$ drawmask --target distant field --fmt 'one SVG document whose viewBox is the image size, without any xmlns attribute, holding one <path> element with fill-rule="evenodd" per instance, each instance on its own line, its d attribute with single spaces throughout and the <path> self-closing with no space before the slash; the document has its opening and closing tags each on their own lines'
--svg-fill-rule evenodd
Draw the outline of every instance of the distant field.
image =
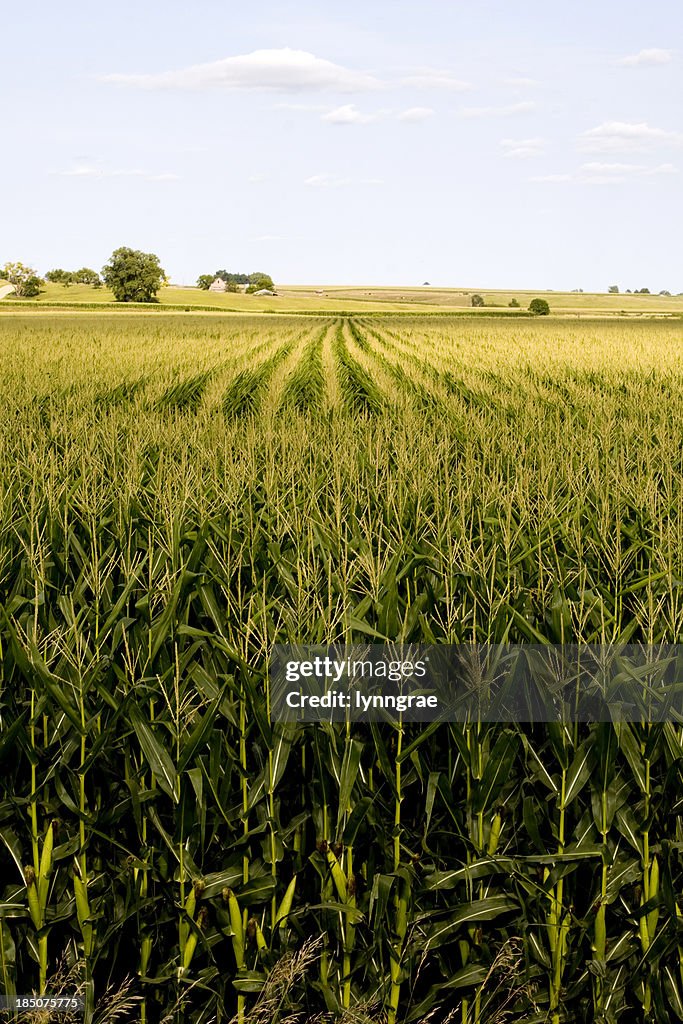
<svg viewBox="0 0 683 1024">
<path fill-rule="evenodd" d="M 471 308 L 472 294 L 480 294 L 489 308 L 509 309 L 510 300 L 516 298 L 523 310 L 535 296 L 548 300 L 552 312 L 583 311 L 636 314 L 645 312 L 674 313 L 683 313 L 683 295 L 662 296 L 658 295 L 585 293 L 532 290 L 487 290 L 479 288 L 451 288 L 415 287 L 411 288 L 372 286 L 317 286 L 326 297 L 379 303 L 389 302 L 402 306 L 413 304 L 443 308 Z M 293 296 L 309 297 L 316 294 L 316 289 L 306 286 L 283 286 L 281 291 Z"/>
<path fill-rule="evenodd" d="M 158 298 L 161 305 L 196 307 L 245 313 L 254 312 L 406 312 L 416 307 L 425 312 L 469 312 L 481 315 L 492 312 L 513 316 L 527 310 L 531 298 L 542 297 L 548 301 L 552 313 L 573 315 L 590 314 L 610 316 L 683 315 L 683 295 L 669 296 L 630 294 L 612 294 L 540 291 L 536 290 L 508 291 L 456 288 L 361 286 L 296 286 L 280 285 L 276 297 L 258 297 L 241 293 L 213 293 L 194 288 L 167 287 L 160 290 Z M 87 286 L 66 287 L 48 283 L 44 291 L 34 300 L 5 299 L 0 308 L 21 306 L 28 308 L 53 305 L 105 304 L 114 302 L 113 294 L 106 288 L 97 289 Z M 472 308 L 472 294 L 481 294 L 485 303 L 484 308 Z M 518 300 L 519 309 L 509 307 L 512 299 Z"/>
</svg>

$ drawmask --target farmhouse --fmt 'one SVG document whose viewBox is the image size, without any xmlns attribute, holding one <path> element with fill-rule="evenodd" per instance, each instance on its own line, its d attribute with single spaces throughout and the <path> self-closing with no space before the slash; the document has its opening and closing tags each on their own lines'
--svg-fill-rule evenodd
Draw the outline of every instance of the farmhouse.
<svg viewBox="0 0 683 1024">
<path fill-rule="evenodd" d="M 227 282 L 221 277 L 216 277 L 209 287 L 208 291 L 215 292 L 225 292 Z"/>
</svg>

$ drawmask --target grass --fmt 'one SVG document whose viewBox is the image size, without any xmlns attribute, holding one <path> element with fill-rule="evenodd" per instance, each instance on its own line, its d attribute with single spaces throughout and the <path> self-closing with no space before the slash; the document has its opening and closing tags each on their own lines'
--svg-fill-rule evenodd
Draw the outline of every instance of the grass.
<svg viewBox="0 0 683 1024">
<path fill-rule="evenodd" d="M 275 297 L 259 297 L 242 293 L 214 293 L 195 288 L 171 287 L 162 288 L 158 295 L 159 304 L 183 311 L 270 312 L 320 312 L 326 314 L 354 312 L 408 312 L 417 310 L 445 313 L 459 311 L 479 316 L 495 313 L 514 316 L 526 311 L 533 297 L 547 298 L 553 315 L 649 316 L 656 314 L 667 316 L 683 316 L 683 295 L 667 296 L 632 294 L 610 294 L 513 290 L 493 290 L 425 287 L 415 288 L 356 286 L 328 286 L 318 287 L 281 285 Z M 81 305 L 99 307 L 114 302 L 113 294 L 107 289 L 81 285 L 68 286 L 49 283 L 35 300 L 5 299 L 0 309 L 8 307 L 38 308 L 59 305 L 74 309 Z M 486 307 L 472 308 L 471 299 L 473 293 L 482 294 Z M 513 297 L 518 300 L 520 308 L 516 310 L 508 306 Z"/>
<path fill-rule="evenodd" d="M 372 1006 L 373 1019 L 490 1024 L 490 1020 L 667 1022 L 683 1016 L 682 730 L 679 725 L 533 727 L 485 724 L 346 726 L 271 725 L 266 664 L 273 642 L 359 641 L 378 636 L 410 643 L 681 641 L 683 636 L 682 353 L 678 323 L 654 320 L 483 320 L 424 316 L 301 317 L 4 313 L 0 320 L 0 986 L 4 992 L 39 990 L 64 954 L 78 969 L 92 1020 L 107 988 L 137 1000 L 129 1018 L 155 1024 L 179 1014 L 191 1023 L 248 1019 L 267 995 L 274 966 L 314 938 L 321 943 L 306 984 L 293 989 L 286 1013 L 351 1020 Z"/>
</svg>

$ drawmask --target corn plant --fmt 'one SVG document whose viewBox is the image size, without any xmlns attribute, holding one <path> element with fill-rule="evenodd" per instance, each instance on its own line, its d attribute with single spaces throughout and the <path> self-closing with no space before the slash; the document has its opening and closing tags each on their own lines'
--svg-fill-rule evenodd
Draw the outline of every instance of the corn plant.
<svg viewBox="0 0 683 1024">
<path fill-rule="evenodd" d="M 366 1015 L 395 1024 L 425 1019 L 487 1024 L 492 1020 L 638 1022 L 683 1021 L 683 734 L 677 723 L 500 723 L 283 725 L 271 722 L 268 662 L 273 643 L 677 643 L 683 634 L 680 424 L 683 414 L 679 324 L 667 321 L 458 319 L 450 316 L 135 316 L 103 312 L 54 316 L 7 313 L 0 316 L 0 840 L 0 985 L 4 994 L 48 989 L 62 956 L 76 966 L 89 1024 L 107 991 L 122 992 L 143 1023 L 251 1020 L 265 1004 L 281 1015 Z M 313 940 L 316 950 L 289 996 L 272 984 Z"/>
</svg>

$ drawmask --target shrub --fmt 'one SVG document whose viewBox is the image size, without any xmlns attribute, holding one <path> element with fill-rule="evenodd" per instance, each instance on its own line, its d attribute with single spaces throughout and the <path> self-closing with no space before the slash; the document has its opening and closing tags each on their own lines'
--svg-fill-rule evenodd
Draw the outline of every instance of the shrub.
<svg viewBox="0 0 683 1024">
<path fill-rule="evenodd" d="M 484 300 L 482 296 L 478 294 L 473 294 L 471 298 L 471 305 L 474 307 L 483 307 L 485 304 Z"/>
<path fill-rule="evenodd" d="M 35 297 L 39 294 L 43 283 L 42 279 L 35 275 L 32 275 L 26 279 L 23 285 L 22 292 L 22 297 L 29 298 Z"/>
<path fill-rule="evenodd" d="M 513 297 L 509 303 L 509 307 L 518 308 L 520 307 L 520 304 L 516 297 Z"/>
<path fill-rule="evenodd" d="M 531 300 L 528 308 L 531 313 L 535 315 L 548 315 L 550 312 L 550 308 L 548 303 L 545 299 L 539 298 L 535 298 Z"/>
</svg>

